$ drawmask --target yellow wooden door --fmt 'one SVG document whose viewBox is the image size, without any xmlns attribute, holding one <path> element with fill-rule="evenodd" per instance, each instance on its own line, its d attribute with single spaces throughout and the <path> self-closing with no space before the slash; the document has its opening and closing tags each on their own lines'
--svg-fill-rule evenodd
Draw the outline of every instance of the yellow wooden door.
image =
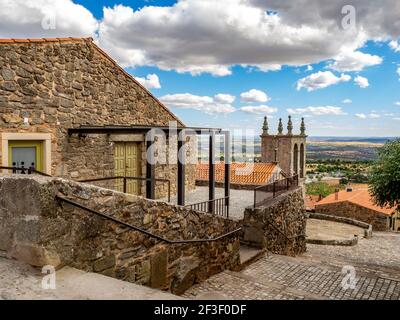
<svg viewBox="0 0 400 320">
<path fill-rule="evenodd" d="M 115 176 L 140 177 L 139 144 L 134 142 L 123 142 L 119 143 L 115 143 L 114 162 L 115 160 Z M 127 193 L 134 194 L 140 194 L 140 184 L 138 180 L 127 179 Z M 116 190 L 123 191 L 123 179 L 117 179 L 115 186 Z"/>
<path fill-rule="evenodd" d="M 126 157 L 125 161 L 126 167 L 126 176 L 131 177 L 140 177 L 139 166 L 139 152 L 138 143 L 125 143 L 125 151 Z M 127 180 L 127 193 L 139 195 L 139 180 Z"/>
</svg>

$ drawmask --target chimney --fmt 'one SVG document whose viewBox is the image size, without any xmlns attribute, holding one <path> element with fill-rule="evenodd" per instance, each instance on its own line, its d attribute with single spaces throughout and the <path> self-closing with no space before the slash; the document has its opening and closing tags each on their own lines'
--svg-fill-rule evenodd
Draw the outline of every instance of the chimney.
<svg viewBox="0 0 400 320">
<path fill-rule="evenodd" d="M 339 189 L 336 189 L 335 192 L 335 199 L 336 201 L 339 200 Z"/>
</svg>

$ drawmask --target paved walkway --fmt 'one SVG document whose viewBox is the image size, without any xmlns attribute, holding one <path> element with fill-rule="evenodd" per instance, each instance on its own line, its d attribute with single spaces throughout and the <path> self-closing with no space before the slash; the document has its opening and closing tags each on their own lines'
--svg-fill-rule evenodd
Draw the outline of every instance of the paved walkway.
<svg viewBox="0 0 400 320">
<path fill-rule="evenodd" d="M 307 219 L 306 235 L 309 239 L 324 240 L 348 240 L 353 239 L 354 235 L 358 235 L 359 239 L 364 236 L 364 229 L 359 227 L 347 224 L 330 221 L 325 220 L 311 219 Z"/>
<path fill-rule="evenodd" d="M 266 256 L 248 267 L 242 272 L 225 271 L 190 289 L 185 293 L 183 297 L 200 299 L 204 296 L 232 299 L 368 299 L 372 300 L 379 299 L 400 300 L 400 234 L 384 233 L 375 233 L 373 239 L 361 239 L 358 245 L 353 247 L 347 247 L 307 245 L 308 252 L 296 258 L 276 255 Z M 354 269 L 355 277 L 351 274 Z"/>
<path fill-rule="evenodd" d="M 254 202 L 254 192 L 250 190 L 240 190 L 230 189 L 230 218 L 235 219 L 243 219 L 244 215 L 244 211 L 247 206 L 252 206 Z M 208 200 L 208 187 L 198 186 L 197 185 L 196 189 L 186 192 L 186 197 L 185 202 L 188 206 L 188 204 L 196 203 Z M 216 198 L 224 198 L 224 188 L 216 188 Z M 176 197 L 171 197 L 171 203 L 176 203 Z"/>
<path fill-rule="evenodd" d="M 34 268 L 21 262 L 0 257 L 0 300 L 42 299 L 59 299 L 100 300 L 105 299 L 150 300 L 162 300 L 181 299 L 183 298 L 168 293 L 108 277 L 99 274 L 89 273 L 68 267 L 64 267 L 56 272 L 56 289 L 42 289 L 42 280 L 45 275 L 41 273 L 39 269 Z"/>
</svg>

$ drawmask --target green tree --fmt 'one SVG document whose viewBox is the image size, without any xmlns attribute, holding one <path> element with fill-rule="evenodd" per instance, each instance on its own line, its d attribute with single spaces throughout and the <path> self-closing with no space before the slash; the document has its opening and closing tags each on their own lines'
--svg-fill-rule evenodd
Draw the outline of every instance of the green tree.
<svg viewBox="0 0 400 320">
<path fill-rule="evenodd" d="M 387 142 L 384 146 L 378 149 L 378 159 L 371 167 L 369 177 L 370 190 L 377 204 L 381 206 L 399 207 L 400 199 L 400 139 Z"/>
</svg>

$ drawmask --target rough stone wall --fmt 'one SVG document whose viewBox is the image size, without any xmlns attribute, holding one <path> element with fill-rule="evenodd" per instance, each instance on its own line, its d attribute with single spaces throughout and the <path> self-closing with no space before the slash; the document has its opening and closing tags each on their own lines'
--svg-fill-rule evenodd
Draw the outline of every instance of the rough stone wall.
<svg viewBox="0 0 400 320">
<path fill-rule="evenodd" d="M 146 90 L 131 79 L 117 66 L 100 52 L 91 41 L 82 39 L 68 42 L 0 43 L 0 132 L 30 132 L 51 133 L 52 139 L 51 166 L 53 175 L 76 179 L 87 179 L 113 174 L 114 166 L 113 158 L 114 154 L 113 143 L 107 135 L 90 135 L 80 138 L 76 136 L 68 138 L 66 129 L 86 125 L 106 125 L 110 124 L 123 125 L 159 125 L 168 126 L 169 122 L 178 120 L 170 112 L 159 104 Z M 194 188 L 194 180 L 193 165 L 187 168 L 188 174 L 188 189 Z M 176 182 L 176 170 L 172 168 L 169 178 Z M 158 170 L 160 177 L 164 173 L 171 170 L 163 168 Z M 24 123 L 24 118 L 28 118 L 28 123 Z M 2 151 L 0 146 L 0 164 Z M 143 177 L 146 171 L 142 171 Z"/>
<path fill-rule="evenodd" d="M 274 253 L 294 256 L 302 253 L 306 251 L 306 241 L 305 237 L 306 229 L 306 212 L 304 204 L 303 192 L 301 187 L 277 197 L 267 205 L 256 208 L 246 208 L 242 224 L 243 230 L 243 237 L 242 242 L 246 244 L 266 249 Z"/>
<path fill-rule="evenodd" d="M 214 242 L 203 243 L 169 244 L 159 241 L 83 210 L 55 200 L 57 194 L 124 221 L 170 240 L 185 240 L 215 237 L 236 229 L 237 223 L 220 217 L 200 213 L 180 207 L 170 205 L 89 185 L 56 178 L 32 177 L 0 177 L 0 250 L 4 251 L 10 256 L 36 266 L 51 265 L 59 267 L 67 264 L 86 271 L 96 272 L 123 280 L 171 291 L 178 294 L 182 293 L 193 284 L 223 270 L 236 268 L 239 263 L 239 233 Z"/>
<path fill-rule="evenodd" d="M 315 210 L 316 212 L 349 218 L 361 221 L 372 225 L 374 231 L 389 231 L 389 223 L 388 216 L 384 214 L 375 211 L 349 202 L 338 202 L 340 203 L 324 204 L 317 204 Z"/>
</svg>

